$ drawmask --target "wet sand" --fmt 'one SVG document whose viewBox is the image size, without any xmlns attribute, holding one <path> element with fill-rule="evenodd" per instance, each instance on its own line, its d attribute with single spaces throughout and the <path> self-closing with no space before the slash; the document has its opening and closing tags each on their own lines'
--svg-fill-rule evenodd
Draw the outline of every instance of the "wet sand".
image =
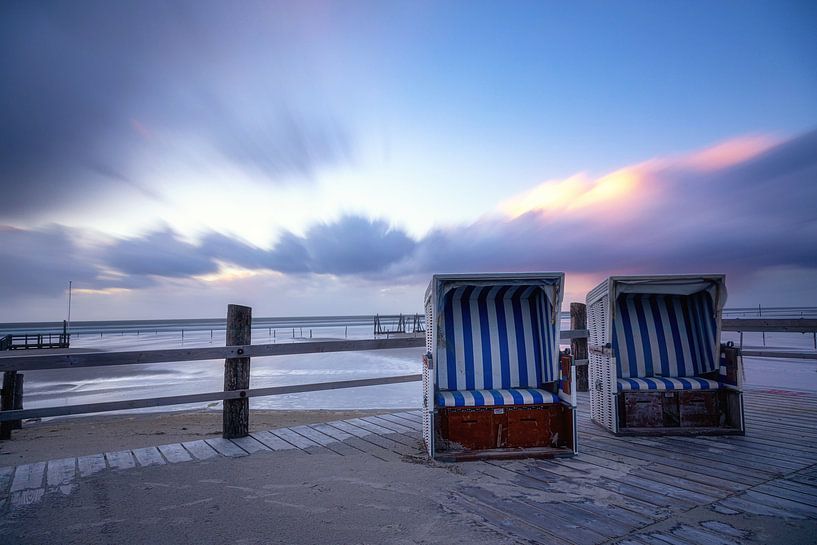
<svg viewBox="0 0 817 545">
<path fill-rule="evenodd" d="M 13 430 L 11 441 L 0 441 L 0 466 L 9 466 L 60 458 L 71 457 L 221 436 L 222 412 L 218 410 L 197 410 L 162 413 L 146 413 L 131 415 L 117 415 L 54 419 L 44 422 L 25 422 L 22 430 Z M 366 410 L 252 410 L 250 418 L 250 431 L 257 431 L 395 412 L 394 408 Z"/>
</svg>

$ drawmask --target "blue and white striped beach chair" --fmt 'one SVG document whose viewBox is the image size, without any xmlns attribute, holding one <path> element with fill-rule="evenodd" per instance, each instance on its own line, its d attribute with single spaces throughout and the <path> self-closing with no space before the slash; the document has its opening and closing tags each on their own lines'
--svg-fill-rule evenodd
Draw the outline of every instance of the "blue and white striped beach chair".
<svg viewBox="0 0 817 545">
<path fill-rule="evenodd" d="M 736 351 L 720 345 L 721 312 L 727 296 L 724 275 L 678 275 L 674 276 L 611 276 L 589 293 L 587 298 L 590 359 L 591 414 L 594 421 L 616 433 L 727 433 L 743 431 L 740 358 Z"/>
<path fill-rule="evenodd" d="M 575 448 L 575 380 L 570 358 L 561 363 L 559 348 L 559 320 L 563 289 L 563 273 L 543 274 L 506 274 L 434 275 L 426 294 L 427 355 L 424 359 L 424 437 L 429 454 L 435 458 L 445 451 L 449 457 L 457 453 L 492 450 L 493 455 L 509 453 L 509 449 L 536 448 L 539 454 L 573 452 Z"/>
</svg>

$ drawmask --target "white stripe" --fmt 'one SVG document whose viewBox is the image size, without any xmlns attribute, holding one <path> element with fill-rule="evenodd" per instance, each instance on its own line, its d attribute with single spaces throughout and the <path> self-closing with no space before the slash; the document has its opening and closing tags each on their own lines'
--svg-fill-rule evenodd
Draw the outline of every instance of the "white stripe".
<svg viewBox="0 0 817 545">
<path fill-rule="evenodd" d="M 504 301 L 505 311 L 506 327 L 508 342 L 510 373 L 510 386 L 515 387 L 519 386 L 519 376 L 518 369 L 519 363 L 517 354 L 516 331 L 516 327 L 512 302 L 512 297 L 518 288 L 511 288 L 507 293 Z"/>
<path fill-rule="evenodd" d="M 639 390 L 649 390 L 650 386 L 647 382 L 642 379 L 638 378 L 631 378 L 631 380 L 634 380 L 639 386 Z"/>
<path fill-rule="evenodd" d="M 447 361 L 447 354 L 446 345 L 453 340 L 445 338 L 445 312 L 442 308 L 437 318 L 436 330 L 437 332 L 437 349 L 436 351 L 437 361 L 432 362 L 436 368 L 437 384 L 443 387 L 450 387 L 449 383 Z M 426 327 L 430 327 L 428 324 Z"/>
<path fill-rule="evenodd" d="M 454 390 L 458 390 L 466 387 L 464 367 L 464 343 L 462 317 L 461 302 L 464 288 L 457 288 L 452 298 L 453 321 L 453 325 L 455 341 L 456 373 L 456 377 L 449 377 L 448 388 Z"/>
<path fill-rule="evenodd" d="M 533 396 L 530 392 L 523 390 L 517 390 L 518 393 L 522 396 L 524 404 L 533 404 L 534 402 Z"/>
<path fill-rule="evenodd" d="M 466 406 L 475 406 L 476 402 L 472 392 L 467 390 L 460 391 L 464 399 L 465 405 Z"/>
<path fill-rule="evenodd" d="M 667 343 L 668 364 L 669 370 L 669 376 L 677 376 L 678 372 L 678 364 L 675 349 L 674 335 L 673 335 L 667 306 L 665 300 L 661 299 L 660 307 L 660 315 L 663 327 L 665 339 Z"/>
<path fill-rule="evenodd" d="M 684 376 L 688 373 L 692 373 L 692 369 L 687 370 L 686 366 L 691 364 L 692 359 L 689 342 L 689 336 L 685 324 L 682 306 L 679 300 L 675 300 L 674 303 L 675 310 L 681 344 L 684 357 L 684 368 L 680 367 L 682 362 L 678 362 L 677 376 Z"/>
<path fill-rule="evenodd" d="M 483 365 L 482 342 L 478 298 L 483 289 L 478 287 L 473 290 L 469 303 L 472 335 L 472 345 L 474 364 L 474 389 L 478 390 L 486 388 Z"/>
<path fill-rule="evenodd" d="M 453 395 L 451 392 L 443 391 L 439 393 L 444 397 L 444 402 L 443 406 L 447 406 L 446 407 L 455 405 L 455 400 Z"/>
<path fill-rule="evenodd" d="M 642 298 L 642 307 L 647 323 L 647 328 L 650 342 L 651 354 L 653 365 L 653 375 L 662 375 L 660 350 L 659 347 L 659 340 L 656 329 L 655 317 L 651 308 L 652 297 L 647 298 Z"/>
<path fill-rule="evenodd" d="M 537 387 L 540 385 L 536 383 L 536 361 L 533 343 L 532 318 L 530 314 L 529 297 L 530 291 L 534 288 L 530 288 L 525 291 L 523 298 L 520 302 L 525 343 L 527 376 L 527 384 L 519 384 L 523 387 Z"/>
<path fill-rule="evenodd" d="M 486 304 L 488 313 L 488 323 L 490 330 L 491 353 L 493 388 L 498 388 L 502 386 L 501 377 L 501 370 L 498 329 L 495 298 L 500 286 L 493 286 L 488 293 Z"/>
<path fill-rule="evenodd" d="M 646 375 L 646 369 L 643 354 L 644 346 L 640 330 L 639 323 L 634 301 L 634 297 L 628 296 L 626 301 L 629 315 L 630 326 L 633 337 L 633 342 L 635 349 L 635 354 L 630 356 L 635 358 L 638 376 L 641 377 Z"/>
<path fill-rule="evenodd" d="M 505 402 L 504 404 L 507 405 L 513 405 L 516 403 L 514 399 L 509 390 L 505 389 L 507 390 L 500 390 L 501 395 Z"/>
<path fill-rule="evenodd" d="M 618 364 L 621 368 L 621 377 L 630 377 L 628 364 L 629 360 L 629 355 L 627 347 L 626 338 L 621 310 L 618 308 L 615 316 L 615 325 L 618 349 L 619 354 L 615 354 Z"/>
</svg>

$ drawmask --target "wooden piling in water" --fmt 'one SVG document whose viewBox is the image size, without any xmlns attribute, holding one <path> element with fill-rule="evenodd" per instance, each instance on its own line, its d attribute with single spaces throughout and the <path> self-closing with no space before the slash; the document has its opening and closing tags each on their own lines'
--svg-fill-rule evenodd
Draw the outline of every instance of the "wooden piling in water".
<svg viewBox="0 0 817 545">
<path fill-rule="evenodd" d="M 245 397 L 237 399 L 226 399 L 223 404 L 223 437 L 227 439 L 242 437 L 249 435 L 249 399 Z M 226 334 L 226 346 L 243 346 L 251 344 L 252 308 L 244 306 L 228 304 Z M 224 382 L 224 391 L 243 390 L 248 389 L 250 384 L 250 357 L 238 357 L 225 359 Z M 243 352 L 239 349 L 239 354 Z"/>
<path fill-rule="evenodd" d="M 571 351 L 577 363 L 576 370 L 576 387 L 579 392 L 588 392 L 588 371 L 589 367 L 587 363 L 588 357 L 587 338 L 576 338 L 571 340 Z M 583 303 L 570 303 L 570 317 L 571 329 L 579 329 L 583 330 L 587 328 L 586 313 L 586 305 Z"/>
</svg>

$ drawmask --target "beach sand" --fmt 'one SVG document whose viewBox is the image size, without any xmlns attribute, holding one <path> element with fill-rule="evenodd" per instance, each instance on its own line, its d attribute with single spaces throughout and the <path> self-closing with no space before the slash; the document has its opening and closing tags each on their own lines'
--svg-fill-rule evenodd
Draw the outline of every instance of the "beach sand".
<svg viewBox="0 0 817 545">
<path fill-rule="evenodd" d="M 197 410 L 159 413 L 147 413 L 128 415 L 113 415 L 55 419 L 44 422 L 25 422 L 23 429 L 12 431 L 12 440 L 0 441 L 0 466 L 9 466 L 48 460 L 166 444 L 221 436 L 222 414 L 221 410 Z M 395 409 L 373 409 L 369 410 L 252 410 L 250 418 L 250 431 L 257 431 L 395 412 Z"/>
</svg>

